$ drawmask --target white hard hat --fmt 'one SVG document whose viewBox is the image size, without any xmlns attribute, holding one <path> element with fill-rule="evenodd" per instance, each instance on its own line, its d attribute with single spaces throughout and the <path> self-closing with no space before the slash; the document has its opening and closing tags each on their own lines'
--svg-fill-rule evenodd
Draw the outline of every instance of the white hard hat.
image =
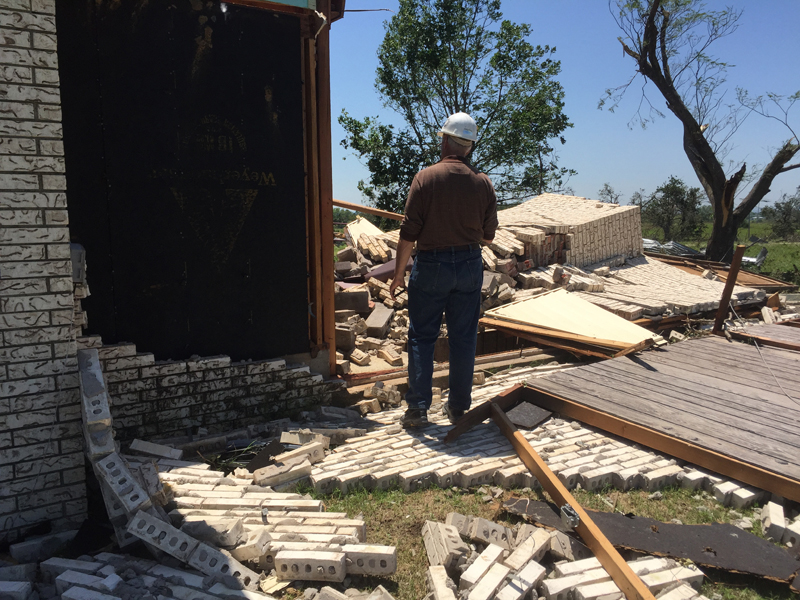
<svg viewBox="0 0 800 600">
<path fill-rule="evenodd" d="M 464 146 L 464 142 L 473 142 L 477 141 L 477 124 L 469 115 L 463 112 L 459 112 L 450 116 L 446 121 L 438 133 L 439 138 L 446 134 L 458 139 L 453 141 L 461 142 Z"/>
</svg>

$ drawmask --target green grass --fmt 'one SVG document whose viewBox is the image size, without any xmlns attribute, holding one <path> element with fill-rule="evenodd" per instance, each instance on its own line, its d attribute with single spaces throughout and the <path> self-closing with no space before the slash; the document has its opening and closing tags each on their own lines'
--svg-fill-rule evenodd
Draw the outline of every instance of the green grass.
<svg viewBox="0 0 800 600">
<path fill-rule="evenodd" d="M 514 495 L 540 500 L 550 499 L 545 493 L 509 491 L 495 501 L 486 503 L 476 491 L 463 492 L 433 488 L 406 494 L 398 489 L 371 492 L 360 489 L 347 494 L 317 495 L 307 488 L 298 490 L 324 501 L 327 512 L 345 512 L 351 517 L 361 516 L 366 523 L 367 543 L 396 546 L 398 553 L 398 570 L 389 578 L 353 578 L 349 586 L 368 591 L 382 584 L 397 600 L 418 600 L 426 595 L 425 573 L 429 565 L 420 530 L 426 520 L 444 521 L 449 511 L 486 518 L 510 526 L 522 522 L 521 518 L 502 510 L 502 502 Z M 609 511 L 615 509 L 667 522 L 676 518 L 687 524 L 729 522 L 740 517 L 718 503 L 708 494 L 675 488 L 662 489 L 662 499 L 650 501 L 648 492 L 638 490 L 627 492 L 611 489 L 593 492 L 578 489 L 572 493 L 582 506 L 595 510 Z M 752 577 L 704 569 L 707 576 L 701 592 L 709 598 L 718 593 L 723 600 L 781 600 L 793 597 L 787 584 L 765 581 Z M 737 512 L 754 520 L 753 534 L 763 536 L 755 508 Z M 302 589 L 288 588 L 282 599 L 289 600 L 302 596 Z M 310 582 L 307 586 L 320 587 L 324 584 Z"/>
</svg>

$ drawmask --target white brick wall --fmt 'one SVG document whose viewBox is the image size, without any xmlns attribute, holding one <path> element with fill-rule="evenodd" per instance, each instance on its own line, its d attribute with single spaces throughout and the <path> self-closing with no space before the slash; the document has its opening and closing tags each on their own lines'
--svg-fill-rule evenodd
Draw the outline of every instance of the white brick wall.
<svg viewBox="0 0 800 600">
<path fill-rule="evenodd" d="M 62 135 L 54 0 L 0 0 L 0 505 L 0 539 L 18 540 L 28 527 L 49 519 L 57 530 L 85 517 L 86 505 L 75 342 L 73 335 L 73 301 Z"/>
</svg>

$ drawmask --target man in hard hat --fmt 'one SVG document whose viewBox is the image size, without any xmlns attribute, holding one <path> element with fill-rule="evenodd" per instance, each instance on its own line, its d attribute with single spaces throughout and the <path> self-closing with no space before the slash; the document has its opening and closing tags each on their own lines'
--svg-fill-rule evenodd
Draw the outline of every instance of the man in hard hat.
<svg viewBox="0 0 800 600">
<path fill-rule="evenodd" d="M 469 115 L 459 112 L 449 117 L 438 134 L 441 138 L 441 160 L 416 174 L 409 192 L 397 250 L 395 274 L 390 289 L 391 295 L 404 281 L 405 269 L 416 242 L 417 252 L 408 284 L 409 312 L 408 358 L 409 388 L 406 397 L 408 408 L 400 423 L 405 427 L 419 427 L 427 424 L 427 412 L 431 406 L 434 345 L 439 335 L 443 312 L 446 319 L 450 353 L 449 398 L 443 410 L 454 424 L 470 407 L 483 273 L 480 242 L 492 242 L 498 224 L 495 192 L 490 178 L 470 165 L 467 159 L 477 138 L 477 125 Z"/>
</svg>

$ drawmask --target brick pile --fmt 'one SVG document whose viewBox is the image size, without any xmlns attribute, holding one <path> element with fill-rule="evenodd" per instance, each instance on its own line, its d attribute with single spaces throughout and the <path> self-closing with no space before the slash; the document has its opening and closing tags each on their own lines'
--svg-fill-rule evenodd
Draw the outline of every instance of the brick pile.
<svg viewBox="0 0 800 600">
<path fill-rule="evenodd" d="M 449 513 L 445 523 L 426 521 L 422 533 L 430 565 L 427 576 L 428 590 L 435 600 L 453 600 L 457 597 L 467 600 L 521 600 L 533 591 L 544 600 L 615 600 L 625 597 L 595 557 L 576 560 L 566 535 L 558 531 L 551 531 L 528 524 L 517 526 L 516 531 L 485 519 Z M 645 557 L 629 561 L 629 565 L 653 594 L 673 600 L 706 599 L 697 592 L 703 581 L 704 574 L 693 565 L 683 566 L 670 559 Z"/>
<path fill-rule="evenodd" d="M 103 499 L 120 549 L 142 540 L 158 560 L 167 555 L 230 588 L 255 591 L 266 587 L 264 574 L 273 574 L 272 586 L 292 580 L 341 582 L 349 575 L 389 575 L 397 569 L 395 547 L 365 545 L 366 531 L 363 519 L 348 519 L 345 513 L 326 513 L 321 502 L 296 493 L 275 491 L 309 478 L 312 464 L 322 461 L 329 437 L 311 434 L 311 438 L 297 448 L 274 457 L 274 463 L 253 471 L 238 469 L 232 474 L 211 470 L 207 464 L 183 461 L 183 451 L 138 439 L 130 445 L 129 454 L 122 454 L 115 439 L 111 404 L 96 349 L 79 351 L 83 427 L 88 457 L 100 484 Z M 288 435 L 291 441 L 305 441 L 303 431 Z M 168 515 L 163 507 L 174 507 Z"/>
<path fill-rule="evenodd" d="M 69 528 L 84 519 L 87 507 L 82 454 L 75 340 L 72 330 L 73 307 L 65 172 L 54 0 L 0 0 L 0 53 L 2 60 L 0 83 L 0 311 L 0 486 L 0 516 L 5 540 L 15 542 L 24 530 L 46 520 L 56 529 Z"/>
</svg>

